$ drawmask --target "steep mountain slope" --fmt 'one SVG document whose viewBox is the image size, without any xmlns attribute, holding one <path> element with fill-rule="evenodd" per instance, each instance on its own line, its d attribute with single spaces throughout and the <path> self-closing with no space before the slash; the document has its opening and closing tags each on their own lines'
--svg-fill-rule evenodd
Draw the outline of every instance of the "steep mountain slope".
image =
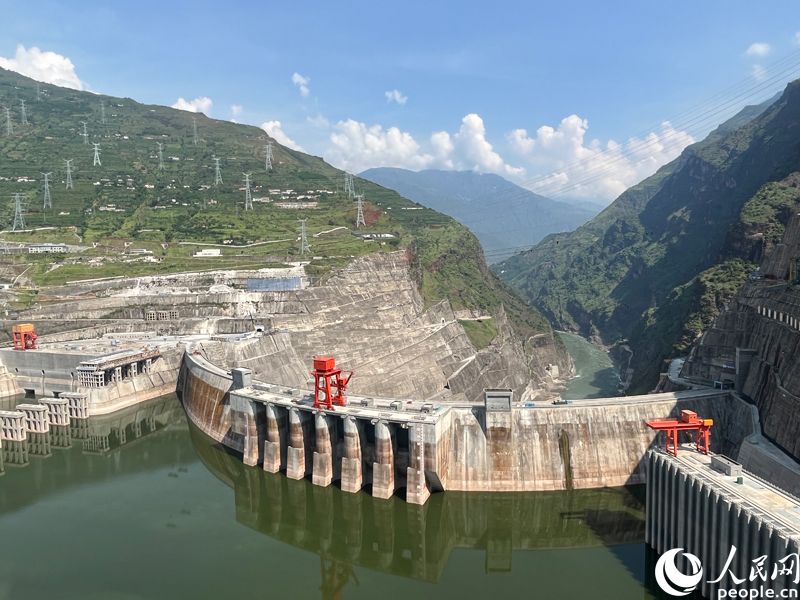
<svg viewBox="0 0 800 600">
<path fill-rule="evenodd" d="M 308 273 L 322 275 L 360 255 L 405 249 L 409 254 L 417 282 L 428 306 L 446 297 L 456 310 L 468 309 L 482 314 L 499 314 L 502 305 L 523 340 L 537 334 L 553 337 L 546 320 L 517 297 L 489 271 L 476 238 L 454 219 L 415 204 L 396 193 L 361 179 L 356 183 L 366 196 L 367 232 L 385 234 L 380 240 L 366 239 L 352 230 L 356 211 L 353 203 L 342 190 L 343 173 L 318 158 L 282 147 L 259 129 L 170 108 L 41 84 L 11 71 L 0 69 L 0 106 L 10 107 L 13 132 L 0 131 L 0 221 L 12 228 L 15 193 L 23 197 L 25 230 L 0 234 L 6 243 L 41 241 L 80 244 L 85 250 L 61 256 L 7 255 L 0 259 L 1 277 L 10 280 L 18 274 L 37 288 L 82 279 L 208 269 L 259 267 L 300 258 L 299 219 L 304 219 L 311 251 L 305 255 Z M 218 258 L 193 258 L 193 252 L 208 245 L 217 245 L 222 255 Z M 53 208 L 44 208 L 42 173 L 49 172 Z M 251 173 L 253 210 L 245 210 L 244 173 Z M 272 142 L 273 169 L 265 170 L 265 144 Z M 66 189 L 65 159 L 70 159 L 74 189 Z M 220 160 L 222 183 L 215 184 L 214 157 Z M 559 346 L 553 360 L 566 366 L 566 356 Z M 94 165 L 93 143 L 98 145 L 101 165 Z M 21 123 L 24 100 L 27 124 Z M 160 143 L 163 167 L 158 164 Z"/>
<path fill-rule="evenodd" d="M 498 262 L 514 253 L 513 249 L 537 243 L 548 234 L 572 230 L 596 215 L 600 208 L 585 203 L 579 206 L 546 198 L 514 184 L 495 174 L 482 174 L 470 171 L 459 172 L 435 170 L 412 171 L 396 168 L 374 168 L 361 173 L 361 177 L 396 191 L 422 205 L 453 217 L 473 231 L 481 242 L 490 262 Z"/>
<path fill-rule="evenodd" d="M 748 108 L 710 134 L 705 140 L 689 147 L 676 160 L 661 168 L 656 174 L 627 191 L 592 221 L 572 233 L 549 236 L 531 251 L 512 257 L 496 268 L 557 326 L 601 337 L 606 343 L 627 343 L 633 353 L 631 390 L 640 391 L 652 387 L 665 357 L 684 350 L 698 330 L 709 323 L 721 304 L 732 294 L 761 254 L 764 235 L 769 226 L 769 189 L 759 190 L 766 184 L 783 180 L 800 167 L 800 82 L 792 82 L 775 102 Z M 748 223 L 749 216 L 761 214 L 761 223 Z"/>
</svg>

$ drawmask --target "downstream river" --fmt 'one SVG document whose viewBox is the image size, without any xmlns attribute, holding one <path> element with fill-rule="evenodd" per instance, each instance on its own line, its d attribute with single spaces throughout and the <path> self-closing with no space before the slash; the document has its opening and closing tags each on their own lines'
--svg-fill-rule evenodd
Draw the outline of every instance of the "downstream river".
<svg viewBox="0 0 800 600">
<path fill-rule="evenodd" d="M 562 395 L 563 399 L 574 400 L 586 398 L 596 398 L 616 396 L 620 395 L 619 389 L 620 383 L 619 374 L 609 355 L 604 349 L 573 333 L 558 332 L 575 364 L 577 376 L 568 382 L 566 390 Z"/>
<path fill-rule="evenodd" d="M 589 598 L 640 599 L 653 597 L 645 576 L 650 558 L 643 543 L 644 521 L 641 488 L 545 493 L 493 494 L 439 493 L 421 508 L 396 499 L 374 500 L 366 494 L 346 494 L 335 487 L 321 488 L 245 466 L 188 424 L 176 398 L 170 396 L 121 413 L 33 437 L 25 444 L 4 442 L 0 482 L 0 599 L 85 600 L 276 598 L 452 599 L 479 598 Z"/>
</svg>

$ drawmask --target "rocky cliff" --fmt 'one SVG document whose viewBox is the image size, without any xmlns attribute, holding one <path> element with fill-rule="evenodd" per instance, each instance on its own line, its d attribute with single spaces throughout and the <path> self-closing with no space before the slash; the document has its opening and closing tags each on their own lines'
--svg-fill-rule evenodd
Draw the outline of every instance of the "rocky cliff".
<svg viewBox="0 0 800 600">
<path fill-rule="evenodd" d="M 795 209 L 781 240 L 762 262 L 761 277 L 749 281 L 693 349 L 683 368 L 683 376 L 704 383 L 718 382 L 733 386 L 756 404 L 759 410 L 764 434 L 796 459 L 800 460 L 800 328 L 800 288 L 797 284 L 797 261 L 800 256 L 800 218 Z"/>
<path fill-rule="evenodd" d="M 666 357 L 686 351 L 696 335 L 712 321 L 717 310 L 735 291 L 775 231 L 775 214 L 783 211 L 785 197 L 793 195 L 791 182 L 785 180 L 800 167 L 800 82 L 795 81 L 773 103 L 748 109 L 710 134 L 706 139 L 685 149 L 680 157 L 626 192 L 591 222 L 571 233 L 549 236 L 531 251 L 508 259 L 497 270 L 558 327 L 601 337 L 607 344 L 624 343 L 633 351 L 631 392 L 651 390 Z"/>
</svg>

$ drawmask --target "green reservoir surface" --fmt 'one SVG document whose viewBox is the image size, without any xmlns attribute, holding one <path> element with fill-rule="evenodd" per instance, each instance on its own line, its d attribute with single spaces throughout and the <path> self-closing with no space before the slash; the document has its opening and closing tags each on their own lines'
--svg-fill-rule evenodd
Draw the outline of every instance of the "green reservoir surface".
<svg viewBox="0 0 800 600">
<path fill-rule="evenodd" d="M 130 410 L 33 437 L 25 444 L 4 442 L 0 484 L 0 600 L 89 600 L 276 598 L 452 599 L 479 598 L 594 598 L 639 599 L 653 597 L 645 576 L 651 560 L 643 544 L 644 520 L 641 489 L 629 488 L 542 493 L 495 494 L 437 493 L 421 508 L 398 499 L 376 500 L 365 493 L 347 495 L 334 486 L 322 488 L 242 465 L 240 460 L 190 426 L 176 398 L 170 397 Z"/>
<path fill-rule="evenodd" d="M 567 349 L 575 364 L 576 376 L 568 382 L 566 390 L 562 395 L 563 399 L 571 400 L 620 396 L 619 387 L 620 381 L 619 374 L 608 353 L 601 347 L 593 344 L 584 338 L 576 334 L 564 332 L 557 332 Z"/>
</svg>

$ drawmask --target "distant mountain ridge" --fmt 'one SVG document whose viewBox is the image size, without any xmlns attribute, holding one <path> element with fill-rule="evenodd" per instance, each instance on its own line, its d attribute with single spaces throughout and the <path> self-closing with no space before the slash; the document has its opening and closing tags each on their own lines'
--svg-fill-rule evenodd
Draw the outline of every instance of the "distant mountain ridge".
<svg viewBox="0 0 800 600">
<path fill-rule="evenodd" d="M 497 175 L 465 171 L 424 170 L 416 172 L 404 169 L 384 167 L 365 170 L 360 176 L 399 193 L 420 204 L 448 215 L 470 228 L 480 241 L 490 263 L 498 262 L 525 247 L 535 244 L 551 233 L 570 231 L 589 220 L 602 209 L 599 205 L 595 207 L 588 203 L 577 205 L 550 199 L 523 188 Z"/>
</svg>

